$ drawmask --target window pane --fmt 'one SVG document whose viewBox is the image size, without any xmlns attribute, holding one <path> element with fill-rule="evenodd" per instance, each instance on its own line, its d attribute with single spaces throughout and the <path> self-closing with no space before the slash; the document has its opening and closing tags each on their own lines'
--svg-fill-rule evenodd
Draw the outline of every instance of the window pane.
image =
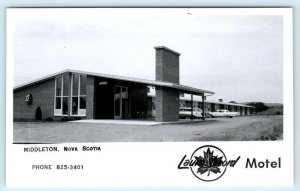
<svg viewBox="0 0 300 191">
<path fill-rule="evenodd" d="M 62 110 L 64 115 L 67 114 L 68 114 L 68 98 L 67 97 L 63 97 L 63 106 Z"/>
<path fill-rule="evenodd" d="M 57 97 L 56 100 L 56 107 L 54 108 L 58 109 L 61 109 L 61 97 Z"/>
<path fill-rule="evenodd" d="M 67 75 L 63 77 L 63 94 L 64 96 L 68 96 L 69 94 L 69 76 Z"/>
<path fill-rule="evenodd" d="M 56 78 L 56 96 L 61 96 L 61 92 L 62 78 L 60 77 L 58 78 Z"/>
<path fill-rule="evenodd" d="M 73 97 L 72 102 L 72 115 L 78 115 L 78 97 Z"/>
<path fill-rule="evenodd" d="M 87 81 L 87 76 L 85 75 L 80 75 L 80 95 L 86 95 L 86 91 Z"/>
<path fill-rule="evenodd" d="M 73 74 L 73 95 L 76 96 L 78 95 L 78 90 L 79 76 L 78 74 Z"/>
<path fill-rule="evenodd" d="M 86 109 L 86 96 L 81 96 L 80 99 L 80 109 Z"/>
</svg>

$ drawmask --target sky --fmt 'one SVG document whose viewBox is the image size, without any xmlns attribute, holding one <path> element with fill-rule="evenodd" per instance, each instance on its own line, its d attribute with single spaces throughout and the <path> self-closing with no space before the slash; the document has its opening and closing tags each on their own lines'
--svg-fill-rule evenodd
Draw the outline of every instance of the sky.
<svg viewBox="0 0 300 191">
<path fill-rule="evenodd" d="M 180 53 L 180 84 L 185 85 L 216 92 L 209 100 L 214 101 L 222 99 L 226 102 L 233 101 L 240 102 L 260 101 L 270 103 L 283 103 L 283 17 L 279 15 L 257 14 L 232 11 L 209 10 L 186 8 L 174 9 L 65 9 L 26 9 L 9 9 L 7 17 L 8 36 L 7 41 L 10 46 L 14 69 L 14 86 L 19 85 L 44 76 L 67 69 L 71 69 L 155 80 L 155 46 L 165 46 Z"/>
</svg>

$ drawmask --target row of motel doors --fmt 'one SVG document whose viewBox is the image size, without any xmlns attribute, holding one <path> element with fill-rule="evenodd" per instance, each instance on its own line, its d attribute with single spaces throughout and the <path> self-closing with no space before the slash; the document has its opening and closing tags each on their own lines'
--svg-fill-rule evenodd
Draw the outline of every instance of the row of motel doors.
<svg viewBox="0 0 300 191">
<path fill-rule="evenodd" d="M 128 118 L 129 116 L 129 109 L 128 92 L 128 88 L 124 86 L 115 86 L 114 89 L 114 119 L 121 119 Z"/>
<path fill-rule="evenodd" d="M 128 89 L 128 87 L 122 86 L 115 86 L 114 89 L 114 119 L 124 119 L 129 118 L 130 114 L 129 108 Z M 248 115 L 247 109 L 245 109 L 245 113 L 244 114 L 241 108 L 240 113 L 242 115 Z M 211 107 L 212 111 L 214 111 L 216 110 L 215 106 L 216 108 L 215 104 L 212 104 Z M 220 109 L 225 109 L 223 105 L 220 105 Z M 234 108 L 234 111 L 237 111 L 237 108 Z"/>
</svg>

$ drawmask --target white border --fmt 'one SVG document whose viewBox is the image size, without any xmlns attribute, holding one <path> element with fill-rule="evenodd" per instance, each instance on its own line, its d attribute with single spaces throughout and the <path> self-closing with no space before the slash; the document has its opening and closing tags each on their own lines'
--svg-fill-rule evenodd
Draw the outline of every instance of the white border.
<svg viewBox="0 0 300 191">
<path fill-rule="evenodd" d="M 237 147 L 237 142 L 187 142 L 181 143 L 177 142 L 157 143 L 100 143 L 94 145 L 100 145 L 104 151 L 97 153 L 67 153 L 61 152 L 56 155 L 49 153 L 44 154 L 36 153 L 24 154 L 23 149 L 25 145 L 13 145 L 13 125 L 12 121 L 13 115 L 13 81 L 12 77 L 13 71 L 13 39 L 10 31 L 13 27 L 13 23 L 7 22 L 7 55 L 6 106 L 6 158 L 7 166 L 6 177 L 8 186 L 21 187 L 40 187 L 44 186 L 53 187 L 65 186 L 78 187 L 87 187 L 102 186 L 117 187 L 132 186 L 136 187 L 155 186 L 163 187 L 188 186 L 277 186 L 289 186 L 293 185 L 293 170 L 294 166 L 293 141 L 293 49 L 293 33 L 292 8 L 286 8 L 281 9 L 275 8 L 265 8 L 255 9 L 243 8 L 242 10 L 222 8 L 216 9 L 201 9 L 203 15 L 284 15 L 284 21 L 284 137 L 283 141 L 267 142 L 239 142 Z M 236 156 L 249 157 L 254 156 L 261 159 L 282 157 L 283 168 L 278 171 L 266 170 L 267 171 L 253 170 L 245 170 L 242 165 L 225 173 L 224 177 L 219 181 L 209 184 L 199 181 L 188 171 L 181 171 L 175 168 L 183 155 L 190 154 L 199 147 L 208 144 L 219 146 L 226 154 L 228 158 L 235 158 Z M 77 173 L 63 172 L 32 172 L 27 166 L 33 162 L 42 163 L 61 163 L 68 162 L 83 163 L 89 168 L 85 171 Z M 123 156 L 123 163 L 127 165 L 116 165 L 120 156 Z M 68 146 L 75 145 L 80 147 L 84 144 L 67 144 Z M 144 9 L 133 10 L 145 13 Z M 111 9 L 106 9 L 102 12 L 109 12 Z M 65 144 L 62 144 L 58 146 L 62 149 Z"/>
</svg>

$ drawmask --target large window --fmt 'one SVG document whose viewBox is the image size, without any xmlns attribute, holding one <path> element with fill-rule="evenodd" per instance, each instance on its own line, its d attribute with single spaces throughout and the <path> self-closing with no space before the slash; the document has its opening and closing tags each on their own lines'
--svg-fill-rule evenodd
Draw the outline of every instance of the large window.
<svg viewBox="0 0 300 191">
<path fill-rule="evenodd" d="M 70 86 L 70 82 L 69 75 L 64 75 L 66 76 L 57 77 L 55 81 L 55 104 L 54 115 L 63 116 L 67 116 L 68 114 L 69 93 Z"/>
<path fill-rule="evenodd" d="M 86 96 L 87 76 L 85 75 L 73 74 L 72 77 L 72 99 L 71 103 L 72 107 L 72 111 L 71 115 L 76 116 L 85 116 L 86 114 Z"/>
</svg>

